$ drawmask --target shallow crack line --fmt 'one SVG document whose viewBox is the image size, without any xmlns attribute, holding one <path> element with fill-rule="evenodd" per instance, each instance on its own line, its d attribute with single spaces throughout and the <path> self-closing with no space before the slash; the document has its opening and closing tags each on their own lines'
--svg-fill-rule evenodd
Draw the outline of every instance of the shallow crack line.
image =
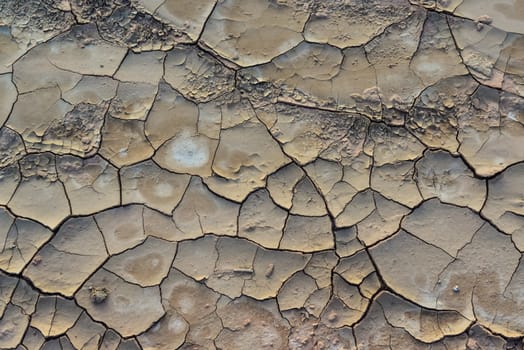
<svg viewBox="0 0 524 350">
<path fill-rule="evenodd" d="M 202 28 L 196 40 L 195 39 L 195 44 L 199 44 L 201 41 L 203 35 L 210 20 L 213 16 L 220 1 L 214 0 L 214 4 L 211 10 L 205 20 L 202 26 Z M 161 4 L 163 5 L 165 2 L 165 1 Z M 154 11 L 158 10 L 158 8 Z"/>
<path fill-rule="evenodd" d="M 287 230 L 288 222 L 291 215 L 289 212 L 288 212 L 285 219 L 284 224 L 281 231 L 282 233 L 280 236 L 279 241 L 277 247 L 277 249 L 282 251 L 282 242 L 284 238 L 285 234 Z"/>
<path fill-rule="evenodd" d="M 57 297 L 55 297 L 53 301 L 53 314 L 50 322 L 49 327 L 47 330 L 47 334 L 43 335 L 45 336 L 49 336 L 53 327 L 53 324 L 55 320 L 57 309 Z"/>
<path fill-rule="evenodd" d="M 446 337 L 445 333 L 439 339 L 432 341 L 426 341 L 418 338 L 413 335 L 413 334 L 403 327 L 399 326 L 396 326 L 392 324 L 386 315 L 384 308 L 380 302 L 376 301 L 377 303 L 380 307 L 382 311 L 384 318 L 385 322 L 392 328 L 402 330 L 406 335 L 420 343 L 430 345 L 436 343 L 440 341 Z M 422 310 L 427 308 L 420 306 L 418 304 L 414 304 L 418 307 Z M 436 313 L 438 317 L 439 311 L 438 310 L 433 310 L 431 311 L 437 312 Z M 420 318 L 422 318 L 422 314 L 419 314 L 419 324 L 420 322 Z"/>
<path fill-rule="evenodd" d="M 478 232 L 484 228 L 484 226 L 488 224 L 487 222 L 484 222 L 473 234 L 468 242 L 466 242 L 463 246 L 458 249 L 456 254 L 452 261 L 450 261 L 438 275 L 437 278 L 437 284 L 433 287 L 433 291 L 441 281 L 441 277 L 451 265 L 458 261 L 462 261 L 459 257 L 459 256 L 464 249 L 470 245 L 471 245 L 476 236 L 477 236 Z"/>
<path fill-rule="evenodd" d="M 426 241 L 414 234 L 408 231 L 404 228 L 402 228 L 403 231 L 420 241 L 424 243 L 437 249 L 442 252 L 443 252 L 451 258 L 454 259 L 455 257 L 442 248 L 438 246 L 437 245 Z"/>
<path fill-rule="evenodd" d="M 213 150 L 213 154 L 211 158 L 210 164 L 211 176 L 216 176 L 220 178 L 224 178 L 217 174 L 216 174 L 215 170 L 214 170 L 216 157 L 222 140 L 223 124 L 223 113 L 221 108 L 220 111 L 220 127 L 217 141 L 215 149 Z M 218 195 L 229 201 L 233 201 L 232 200 L 227 198 L 224 196 L 218 194 L 211 190 L 211 189 L 205 182 L 203 177 L 202 179 L 202 183 L 208 190 L 209 191 Z M 198 111 L 198 119 L 200 118 L 200 108 Z M 196 129 L 198 130 L 198 124 L 199 120 L 198 120 Z"/>
<path fill-rule="evenodd" d="M 421 78 L 412 68 L 412 64 L 414 59 L 417 55 L 421 49 L 422 41 L 426 27 L 426 25 L 429 21 L 428 11 L 426 10 L 424 13 L 424 19 L 423 19 L 420 31 L 417 42 L 417 46 L 412 55 L 410 55 L 410 56 L 408 64 L 409 70 L 413 72 L 417 77 L 419 81 L 423 85 L 425 85 Z"/>
<path fill-rule="evenodd" d="M 44 40 L 35 44 L 34 46 L 30 48 L 20 56 L 12 62 L 10 66 L 12 67 L 12 73 L 14 76 L 14 68 L 15 64 L 16 64 L 26 56 L 34 49 L 38 46 L 48 43 L 58 37 L 67 33 L 71 31 L 72 27 L 76 25 L 72 24 L 67 28 L 66 28 L 62 31 L 52 36 L 46 40 Z"/>
<path fill-rule="evenodd" d="M 13 228 L 14 227 L 16 228 L 15 224 L 16 222 L 16 216 L 12 216 L 12 219 L 10 224 L 7 230 L 6 229 L 6 234 L 4 240 L 1 250 L 2 252 L 6 250 L 8 248 L 7 246 L 7 242 L 9 238 L 10 235 L 9 234 Z M 0 207 L 0 210 L 4 208 Z"/>
<path fill-rule="evenodd" d="M 343 116 L 343 117 L 348 116 L 359 116 L 364 118 L 372 122 L 382 122 L 373 119 L 373 118 L 357 110 L 353 110 L 337 109 L 324 106 L 314 106 L 306 104 L 302 104 L 298 102 L 286 99 L 284 100 L 277 100 L 277 103 L 272 105 L 275 106 L 279 104 L 295 107 L 316 111 L 314 112 L 323 111 Z M 386 123 L 382 121 L 384 124 Z"/>
<path fill-rule="evenodd" d="M 521 265 L 524 260 L 524 258 L 522 254 L 520 254 L 519 261 L 514 271 L 513 271 L 511 276 L 510 279 L 506 285 L 502 294 L 504 297 L 508 297 L 506 295 L 507 290 L 512 283 L 515 276 L 519 270 L 519 269 Z M 513 298 L 512 296 L 510 299 L 516 302 Z"/>
<path fill-rule="evenodd" d="M 98 232 L 100 235 L 102 239 L 107 256 L 110 257 L 111 255 L 109 251 L 105 237 L 97 220 L 94 214 L 92 217 L 94 223 L 97 228 Z"/>
<path fill-rule="evenodd" d="M 16 92 L 16 96 L 15 99 L 9 109 L 9 111 L 4 122 L 0 125 L 0 129 L 7 127 L 8 123 L 9 120 L 12 115 L 15 106 L 19 100 L 20 92 L 18 87 L 15 81 L 15 75 L 14 70 L 10 73 L 5 73 L 5 74 L 9 74 L 11 75 L 10 80 L 14 87 Z M 15 132 L 19 135 L 22 140 L 22 144 L 24 145 L 24 149 L 27 154 L 27 151 L 25 143 L 20 135 L 15 131 L 11 128 L 8 128 L 11 130 Z M 3 74 L 2 74 L 1 76 L 5 75 Z"/>
</svg>

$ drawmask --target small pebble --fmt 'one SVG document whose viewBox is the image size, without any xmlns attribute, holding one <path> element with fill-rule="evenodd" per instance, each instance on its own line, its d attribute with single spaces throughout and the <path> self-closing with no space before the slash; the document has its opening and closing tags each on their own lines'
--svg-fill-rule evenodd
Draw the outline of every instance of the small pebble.
<svg viewBox="0 0 524 350">
<path fill-rule="evenodd" d="M 269 265 L 268 263 L 267 269 L 266 267 L 265 274 L 266 278 L 270 278 L 272 276 L 274 269 L 274 265 L 270 263 Z"/>
<path fill-rule="evenodd" d="M 337 314 L 334 312 L 330 312 L 328 315 L 328 321 L 333 322 L 338 318 Z"/>
<path fill-rule="evenodd" d="M 485 24 L 491 24 L 493 20 L 492 19 L 489 15 L 483 15 L 477 18 L 477 22 Z"/>
</svg>

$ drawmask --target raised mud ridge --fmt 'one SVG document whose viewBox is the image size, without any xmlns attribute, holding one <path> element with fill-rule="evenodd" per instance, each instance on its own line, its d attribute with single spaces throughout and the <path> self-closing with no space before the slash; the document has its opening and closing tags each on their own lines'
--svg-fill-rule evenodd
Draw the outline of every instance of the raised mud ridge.
<svg viewBox="0 0 524 350">
<path fill-rule="evenodd" d="M 308 349 L 323 350 L 523 350 L 524 327 L 524 29 L 524 0 L 0 0 L 0 348 L 23 350 L 103 349 L 108 350 L 207 350 Z"/>
</svg>

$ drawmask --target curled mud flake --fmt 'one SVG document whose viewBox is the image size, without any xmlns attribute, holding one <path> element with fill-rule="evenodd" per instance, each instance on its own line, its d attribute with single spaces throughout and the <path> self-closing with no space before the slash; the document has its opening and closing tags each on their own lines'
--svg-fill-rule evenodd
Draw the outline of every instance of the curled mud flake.
<svg viewBox="0 0 524 350">
<path fill-rule="evenodd" d="M 89 287 L 91 300 L 95 304 L 103 304 L 109 296 L 110 292 L 107 288 L 103 287 Z"/>
<path fill-rule="evenodd" d="M 43 262 L 42 261 L 43 259 L 41 255 L 37 255 L 32 259 L 31 264 L 36 265 L 38 265 Z"/>
<path fill-rule="evenodd" d="M 337 313 L 333 311 L 328 314 L 327 319 L 330 322 L 334 322 L 336 321 L 338 317 Z"/>
<path fill-rule="evenodd" d="M 264 275 L 268 278 L 270 278 L 272 275 L 274 271 L 274 264 L 268 264 L 268 265 L 265 271 Z"/>
<path fill-rule="evenodd" d="M 481 31 L 484 27 L 484 25 L 488 25 L 492 24 L 493 20 L 490 16 L 486 15 L 482 15 L 477 18 L 475 22 L 476 22 L 476 26 L 478 31 Z"/>
</svg>

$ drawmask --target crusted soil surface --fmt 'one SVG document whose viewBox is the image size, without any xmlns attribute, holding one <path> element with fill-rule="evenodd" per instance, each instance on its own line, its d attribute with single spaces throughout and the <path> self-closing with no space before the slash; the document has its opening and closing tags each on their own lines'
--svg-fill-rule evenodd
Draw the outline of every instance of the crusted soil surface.
<svg viewBox="0 0 524 350">
<path fill-rule="evenodd" d="M 35 350 L 212 350 L 523 350 L 524 328 L 524 0 L 0 0 L 0 349 Z"/>
</svg>

